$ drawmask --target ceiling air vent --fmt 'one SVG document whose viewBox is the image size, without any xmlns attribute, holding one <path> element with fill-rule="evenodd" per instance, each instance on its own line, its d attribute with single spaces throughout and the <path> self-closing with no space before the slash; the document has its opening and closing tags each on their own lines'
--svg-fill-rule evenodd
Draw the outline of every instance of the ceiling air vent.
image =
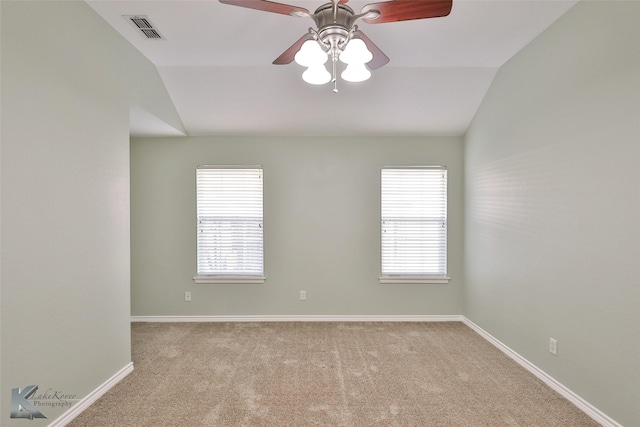
<svg viewBox="0 0 640 427">
<path fill-rule="evenodd" d="M 164 38 L 151 22 L 147 16 L 141 15 L 125 15 L 124 18 L 128 20 L 140 33 L 143 37 L 147 39 L 158 40 L 164 40 Z"/>
</svg>

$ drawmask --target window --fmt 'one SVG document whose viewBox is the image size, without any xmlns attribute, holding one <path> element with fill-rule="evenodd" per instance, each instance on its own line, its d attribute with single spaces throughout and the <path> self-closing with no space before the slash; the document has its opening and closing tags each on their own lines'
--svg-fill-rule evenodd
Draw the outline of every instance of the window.
<svg viewBox="0 0 640 427">
<path fill-rule="evenodd" d="M 417 167 L 383 168 L 381 174 L 381 283 L 447 283 L 449 279 L 447 275 L 447 168 L 440 166 L 433 167 Z"/>
<path fill-rule="evenodd" d="M 227 283 L 231 282 L 250 283 L 264 283 L 263 218 L 263 170 L 259 167 L 198 166 L 196 170 L 197 228 L 197 276 L 193 278 L 198 283 Z"/>
</svg>

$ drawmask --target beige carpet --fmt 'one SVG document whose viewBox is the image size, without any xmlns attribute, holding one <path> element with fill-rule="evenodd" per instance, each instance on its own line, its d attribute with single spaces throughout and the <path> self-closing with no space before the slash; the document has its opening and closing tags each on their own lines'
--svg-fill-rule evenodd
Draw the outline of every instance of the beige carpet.
<svg viewBox="0 0 640 427">
<path fill-rule="evenodd" d="M 465 325 L 458 322 L 432 323 L 276 323 L 133 323 L 132 328 L 132 354 L 135 370 L 72 422 L 70 426 L 344 426 L 502 426 L 541 427 L 594 426 L 598 424 L 511 360 Z"/>
</svg>

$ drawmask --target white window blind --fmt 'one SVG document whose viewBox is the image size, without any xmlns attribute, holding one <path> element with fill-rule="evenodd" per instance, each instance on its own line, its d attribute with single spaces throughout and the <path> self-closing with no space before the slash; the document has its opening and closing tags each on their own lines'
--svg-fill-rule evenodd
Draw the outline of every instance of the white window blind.
<svg viewBox="0 0 640 427">
<path fill-rule="evenodd" d="M 197 275 L 202 276 L 263 278 L 264 274 L 263 228 L 263 170 L 259 167 L 240 167 L 198 166 L 196 173 L 197 203 Z"/>
<path fill-rule="evenodd" d="M 383 168 L 381 172 L 381 237 L 382 275 L 381 280 L 394 277 L 446 279 L 447 271 L 447 167 L 431 167 Z"/>
</svg>

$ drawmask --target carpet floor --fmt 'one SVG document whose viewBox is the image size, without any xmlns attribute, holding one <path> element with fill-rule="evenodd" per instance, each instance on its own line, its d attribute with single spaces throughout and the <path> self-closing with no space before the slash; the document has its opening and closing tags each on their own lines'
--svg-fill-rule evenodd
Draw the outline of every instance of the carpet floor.
<svg viewBox="0 0 640 427">
<path fill-rule="evenodd" d="M 511 427 L 598 426 L 596 422 L 460 322 L 426 323 L 366 322 L 292 322 L 240 323 L 132 323 L 132 358 L 135 370 L 70 423 L 69 427 L 155 426 L 410 426 L 441 427 L 507 426 Z"/>
</svg>

